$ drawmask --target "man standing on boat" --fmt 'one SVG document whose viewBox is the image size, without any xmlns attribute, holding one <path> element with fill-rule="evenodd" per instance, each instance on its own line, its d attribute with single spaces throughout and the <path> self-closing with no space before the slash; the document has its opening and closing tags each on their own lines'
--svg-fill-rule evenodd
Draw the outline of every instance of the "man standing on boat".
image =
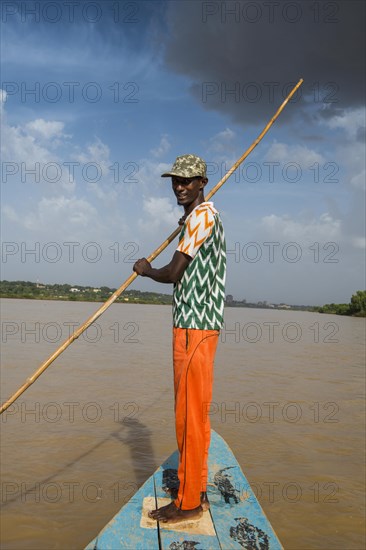
<svg viewBox="0 0 366 550">
<path fill-rule="evenodd" d="M 144 258 L 137 261 L 133 268 L 136 273 L 162 283 L 173 283 L 173 350 L 176 434 L 179 452 L 178 478 L 180 483 L 177 497 L 169 504 L 149 513 L 151 518 L 164 522 L 176 522 L 200 517 L 204 509 L 209 507 L 207 496 L 208 452 L 210 441 L 210 422 L 207 413 L 212 397 L 213 367 L 219 332 L 222 327 L 225 295 L 226 258 L 225 236 L 219 214 L 211 202 L 205 202 L 203 190 L 208 181 L 206 173 L 206 162 L 191 153 L 177 158 L 170 172 L 164 173 L 161 177 L 171 177 L 173 191 L 179 205 L 184 206 L 184 215 L 180 222 L 183 226 L 179 239 L 179 243 L 170 263 L 157 270 Z"/>
</svg>

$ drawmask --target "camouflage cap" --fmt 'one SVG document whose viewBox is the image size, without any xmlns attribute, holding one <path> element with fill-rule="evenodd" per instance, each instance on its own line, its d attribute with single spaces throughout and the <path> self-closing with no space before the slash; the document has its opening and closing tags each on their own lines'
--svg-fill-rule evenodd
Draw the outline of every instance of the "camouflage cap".
<svg viewBox="0 0 366 550">
<path fill-rule="evenodd" d="M 170 177 L 175 176 L 179 177 L 188 178 L 197 177 L 197 176 L 206 178 L 206 171 L 207 167 L 205 161 L 201 158 L 195 155 L 191 154 L 188 154 L 177 157 L 174 163 L 170 172 L 163 173 L 161 177 Z"/>
</svg>

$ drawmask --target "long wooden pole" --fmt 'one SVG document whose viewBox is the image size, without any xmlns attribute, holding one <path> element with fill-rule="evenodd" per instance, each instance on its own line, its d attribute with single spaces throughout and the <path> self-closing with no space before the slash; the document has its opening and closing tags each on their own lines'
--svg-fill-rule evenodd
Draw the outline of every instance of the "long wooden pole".
<svg viewBox="0 0 366 550">
<path fill-rule="evenodd" d="M 28 378 L 25 382 L 0 408 L 0 415 L 30 386 L 71 343 L 75 340 L 95 321 L 109 308 L 109 306 L 128 288 L 138 275 L 134 272 L 91 317 L 90 317 L 44 362 L 40 366 L 31 377 Z M 220 189 L 232 174 L 248 156 L 263 138 L 289 101 L 303 82 L 301 78 L 291 91 L 268 123 L 256 139 L 252 144 L 225 175 L 207 195 L 205 200 L 208 200 Z M 147 258 L 150 263 L 171 243 L 180 232 L 181 228 L 179 227 Z"/>
</svg>

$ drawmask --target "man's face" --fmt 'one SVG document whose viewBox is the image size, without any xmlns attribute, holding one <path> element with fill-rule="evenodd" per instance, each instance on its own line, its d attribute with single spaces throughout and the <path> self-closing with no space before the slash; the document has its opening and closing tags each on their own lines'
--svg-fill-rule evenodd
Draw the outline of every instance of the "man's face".
<svg viewBox="0 0 366 550">
<path fill-rule="evenodd" d="M 176 176 L 172 176 L 172 186 L 174 193 L 177 198 L 177 203 L 183 206 L 187 206 L 191 204 L 196 201 L 199 196 L 201 191 L 207 182 L 206 178 L 199 177 L 189 178 L 185 178 Z"/>
</svg>

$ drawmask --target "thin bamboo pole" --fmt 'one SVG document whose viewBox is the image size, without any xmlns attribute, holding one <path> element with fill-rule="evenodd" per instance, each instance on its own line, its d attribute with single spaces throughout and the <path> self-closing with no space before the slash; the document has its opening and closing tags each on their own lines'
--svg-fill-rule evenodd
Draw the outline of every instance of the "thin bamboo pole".
<svg viewBox="0 0 366 550">
<path fill-rule="evenodd" d="M 69 345 L 81 335 L 92 323 L 97 320 L 122 293 L 127 289 L 137 276 L 134 271 L 129 277 L 112 295 L 93 315 L 89 318 L 45 361 L 41 365 L 25 382 L 0 408 L 0 415 L 31 385 Z M 256 139 L 252 144 L 225 175 L 207 195 L 205 200 L 208 200 L 220 189 L 232 174 L 248 156 L 263 138 L 289 101 L 303 82 L 301 78 L 291 91 L 268 123 Z M 147 258 L 150 263 L 171 243 L 180 232 L 181 228 L 179 227 Z"/>
</svg>

